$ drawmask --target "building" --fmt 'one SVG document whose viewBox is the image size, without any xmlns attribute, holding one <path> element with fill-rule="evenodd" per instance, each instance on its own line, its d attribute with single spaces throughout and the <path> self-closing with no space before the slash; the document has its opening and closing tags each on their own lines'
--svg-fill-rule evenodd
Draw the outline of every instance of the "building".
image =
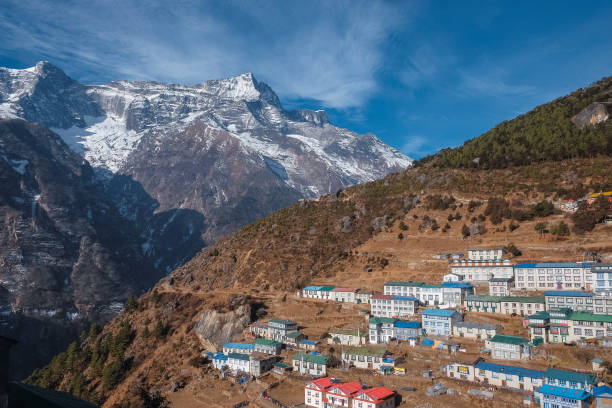
<svg viewBox="0 0 612 408">
<path fill-rule="evenodd" d="M 330 300 L 331 296 L 331 291 L 336 287 L 332 286 L 308 286 L 303 289 L 302 294 L 303 292 L 303 297 L 308 298 L 315 299 Z"/>
<path fill-rule="evenodd" d="M 417 321 L 410 321 L 398 320 L 393 323 L 394 331 L 394 336 L 397 340 L 406 341 L 420 337 L 422 334 L 422 323 Z"/>
<path fill-rule="evenodd" d="M 612 315 L 604 315 L 585 312 L 575 312 L 570 309 L 566 308 L 536 314 L 527 318 L 528 325 L 532 339 L 541 338 L 543 342 L 560 343 L 569 343 L 581 340 L 598 339 L 602 339 L 612 337 Z"/>
<path fill-rule="evenodd" d="M 537 390 L 537 393 L 540 397 L 540 407 L 545 408 L 581 408 L 589 406 L 588 401 L 591 396 L 591 394 L 583 390 L 579 390 L 570 388 L 567 388 L 545 384 Z"/>
<path fill-rule="evenodd" d="M 597 263 L 591 265 L 591 272 L 595 280 L 595 285 L 594 290 L 597 295 L 612 298 L 612 263 Z"/>
<path fill-rule="evenodd" d="M 425 305 L 444 305 L 448 307 L 455 307 L 460 305 L 463 298 L 467 295 L 473 293 L 473 286 L 466 282 L 444 282 L 441 284 L 427 284 L 422 282 L 408 281 L 391 281 L 384 284 L 384 294 L 387 295 L 412 297 L 417 298 L 419 302 Z"/>
<path fill-rule="evenodd" d="M 395 406 L 395 392 L 383 387 L 377 387 L 369 388 L 365 385 L 359 382 L 343 383 L 336 379 L 325 377 L 308 382 L 305 387 L 305 391 L 304 406 L 309 407 L 321 408 L 344 407 L 367 408 L 391 408 Z"/>
<path fill-rule="evenodd" d="M 310 407 L 322 408 L 326 408 L 326 402 L 324 401 L 326 398 L 326 392 L 334 383 L 335 379 L 329 377 L 325 377 L 314 380 L 307 382 L 304 389 L 305 393 L 304 398 L 305 406 Z"/>
<path fill-rule="evenodd" d="M 497 261 L 455 260 L 450 264 L 450 272 L 462 276 L 464 281 L 469 282 L 484 282 L 488 281 L 492 278 L 508 278 L 514 275 L 513 265 L 509 260 Z"/>
<path fill-rule="evenodd" d="M 361 391 L 354 397 L 352 407 L 359 408 L 390 408 L 395 407 L 395 392 L 383 386 L 368 388 Z"/>
<path fill-rule="evenodd" d="M 370 319 L 369 324 L 369 342 L 375 344 L 382 343 L 386 343 L 393 339 L 395 335 L 394 324 L 396 319 L 384 317 L 375 317 Z"/>
<path fill-rule="evenodd" d="M 442 290 L 442 303 L 445 307 L 452 308 L 458 307 L 462 305 L 463 300 L 466 296 L 474 293 L 474 288 L 472 284 L 467 282 L 444 282 L 441 284 Z"/>
<path fill-rule="evenodd" d="M 337 344 L 349 346 L 358 346 L 367 344 L 368 338 L 368 330 L 334 328 L 329 330 L 328 335 L 327 342 L 330 344 Z"/>
<path fill-rule="evenodd" d="M 268 321 L 268 333 L 266 337 L 277 341 L 284 342 L 288 334 L 296 332 L 298 331 L 297 323 L 289 320 L 279 319 L 275 318 Z"/>
<path fill-rule="evenodd" d="M 467 295 L 464 300 L 464 309 L 470 311 L 476 312 L 495 313 L 500 313 L 501 297 L 497 296 L 483 295 Z"/>
<path fill-rule="evenodd" d="M 605 385 L 600 385 L 602 386 L 595 387 L 592 392 L 594 401 L 594 408 L 612 408 L 612 387 Z"/>
<path fill-rule="evenodd" d="M 345 302 L 356 303 L 356 297 L 357 289 L 348 288 L 336 287 L 330 291 L 330 300 L 341 302 Z"/>
<path fill-rule="evenodd" d="M 250 373 L 250 358 L 249 354 L 236 353 L 232 352 L 227 354 L 227 359 L 226 364 L 229 369 L 234 373 Z"/>
<path fill-rule="evenodd" d="M 255 351 L 249 357 L 249 371 L 252 376 L 258 377 L 265 373 L 273 368 L 278 359 L 276 356 L 268 354 Z"/>
<path fill-rule="evenodd" d="M 531 347 L 528 341 L 522 337 L 498 334 L 486 342 L 487 348 L 489 348 L 491 352 L 491 357 L 495 359 L 514 360 L 518 360 L 529 359 L 531 355 Z"/>
<path fill-rule="evenodd" d="M 453 331 L 454 324 L 462 320 L 462 316 L 454 310 L 435 309 L 429 308 L 422 312 L 422 322 L 423 332 L 427 335 L 451 336 Z"/>
<path fill-rule="evenodd" d="M 590 263 L 524 263 L 514 265 L 515 287 L 520 290 L 526 290 L 530 291 L 541 290 L 575 290 L 580 289 L 590 291 L 593 289 L 594 282 Z"/>
<path fill-rule="evenodd" d="M 568 341 L 573 341 L 608 337 L 612 337 L 612 315 L 607 315 L 593 314 L 585 312 L 573 312 L 569 317 L 568 323 L 569 331 Z"/>
<path fill-rule="evenodd" d="M 468 249 L 468 260 L 489 261 L 497 261 L 502 260 L 504 253 L 504 247 L 499 247 L 497 248 L 472 248 Z"/>
<path fill-rule="evenodd" d="M 311 350 L 309 351 L 315 350 L 318 343 L 319 342 L 312 340 L 304 339 L 300 341 L 298 345 L 298 348 L 306 350 Z"/>
<path fill-rule="evenodd" d="M 268 337 L 268 326 L 267 322 L 263 322 L 257 321 L 253 323 L 252 323 L 249 328 L 249 332 L 253 334 L 258 337 Z"/>
<path fill-rule="evenodd" d="M 459 275 L 454 273 L 450 273 L 443 275 L 443 282 L 458 282 L 463 281 L 463 275 Z"/>
<path fill-rule="evenodd" d="M 318 354 L 314 354 L 298 352 L 292 356 L 292 361 L 293 371 L 305 375 L 309 375 L 318 377 L 326 375 L 326 367 L 328 358 Z"/>
<path fill-rule="evenodd" d="M 287 345 L 288 346 L 294 347 L 298 347 L 300 343 L 304 340 L 305 340 L 305 337 L 301 332 L 297 331 L 292 331 L 287 334 L 284 338 L 283 343 Z"/>
<path fill-rule="evenodd" d="M 509 277 L 507 278 L 491 278 L 489 281 L 489 295 L 494 296 L 509 296 L 511 288 L 513 288 L 514 284 L 514 277 Z"/>
<path fill-rule="evenodd" d="M 222 370 L 227 367 L 227 362 L 228 356 L 220 352 L 216 353 L 212 358 L 214 368 L 219 369 L 217 370 Z"/>
<path fill-rule="evenodd" d="M 592 391 L 595 385 L 596 375 L 594 374 L 577 372 L 548 368 L 544 373 L 544 384 L 565 388 L 569 388 L 583 390 L 588 392 Z"/>
<path fill-rule="evenodd" d="M 484 324 L 472 322 L 459 321 L 454 324 L 453 329 L 453 336 L 458 337 L 462 337 L 472 339 L 483 340 L 487 340 L 494 337 L 499 329 L 499 326 L 490 324 Z"/>
<path fill-rule="evenodd" d="M 378 370 L 383 366 L 393 367 L 394 365 L 393 361 L 385 358 L 386 350 L 382 349 L 365 347 L 349 347 L 343 350 L 342 357 L 343 362 L 348 366 L 353 366 L 357 368 Z"/>
<path fill-rule="evenodd" d="M 365 290 L 359 289 L 355 295 L 356 301 L 358 303 L 366 303 L 366 304 L 370 303 L 371 296 L 378 293 L 378 292 L 370 290 Z"/>
<path fill-rule="evenodd" d="M 227 355 L 231 353 L 250 354 L 255 350 L 255 344 L 246 343 L 230 342 L 226 343 L 222 346 L 223 354 Z"/>
<path fill-rule="evenodd" d="M 530 315 L 545 310 L 545 297 L 535 296 L 505 296 L 500 298 L 500 312 L 504 314 L 514 314 L 524 316 Z"/>
<path fill-rule="evenodd" d="M 273 340 L 262 338 L 257 338 L 254 343 L 254 350 L 265 354 L 276 355 L 280 354 L 282 345 L 281 343 Z"/>
<path fill-rule="evenodd" d="M 370 300 L 371 306 L 371 315 L 377 317 L 390 317 L 399 318 L 413 316 L 416 312 L 418 301 L 417 297 L 407 296 L 389 295 L 379 294 L 377 295 L 372 295 Z"/>
<path fill-rule="evenodd" d="M 347 383 L 333 383 L 326 392 L 325 398 L 326 406 L 333 407 L 344 407 L 355 406 L 353 399 L 359 392 L 364 390 L 365 386 L 359 382 L 351 382 Z"/>
<path fill-rule="evenodd" d="M 577 311 L 587 311 L 594 312 L 593 294 L 579 291 L 547 291 L 545 294 L 545 305 L 547 311 L 568 308 Z"/>
</svg>

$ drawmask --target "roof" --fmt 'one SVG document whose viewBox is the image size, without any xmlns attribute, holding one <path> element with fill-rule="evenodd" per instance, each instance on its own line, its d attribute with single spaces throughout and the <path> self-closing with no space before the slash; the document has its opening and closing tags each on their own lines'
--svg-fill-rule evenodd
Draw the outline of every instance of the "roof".
<svg viewBox="0 0 612 408">
<path fill-rule="evenodd" d="M 223 360 L 223 361 L 227 360 L 228 357 L 227 356 L 220 352 L 217 353 L 217 354 L 212 357 L 215 360 Z"/>
<path fill-rule="evenodd" d="M 305 353 L 297 353 L 292 356 L 292 360 L 296 360 L 315 363 L 318 364 L 326 365 L 328 359 L 329 358 L 325 356 Z"/>
<path fill-rule="evenodd" d="M 47 402 L 44 406 L 46 407 L 69 408 L 94 408 L 98 406 L 76 397 L 69 393 L 38 387 L 32 385 L 16 382 L 11 382 L 9 385 L 9 393 L 16 396 L 20 394 L 27 394 L 32 395 Z"/>
<path fill-rule="evenodd" d="M 274 365 L 274 366 L 285 369 L 291 368 L 292 367 L 288 365 L 281 362 L 276 362 Z"/>
<path fill-rule="evenodd" d="M 356 292 L 357 290 L 353 288 L 339 287 L 335 287 L 337 288 L 332 289 L 332 292 Z"/>
<path fill-rule="evenodd" d="M 393 298 L 393 296 L 391 295 L 379 294 L 375 294 L 371 296 L 372 301 L 373 300 L 379 299 L 386 300 L 392 300 Z"/>
<path fill-rule="evenodd" d="M 462 288 L 470 288 L 474 286 L 471 283 L 467 282 L 444 282 L 440 285 L 443 287 Z"/>
<path fill-rule="evenodd" d="M 524 344 L 528 344 L 528 342 L 525 338 L 518 336 L 514 336 L 501 334 L 497 334 L 492 338 L 490 340 L 491 342 L 508 344 L 519 345 Z"/>
<path fill-rule="evenodd" d="M 472 322 L 468 322 L 462 321 L 464 322 L 458 322 L 454 325 L 457 327 L 474 328 L 489 330 L 495 330 L 500 326 L 496 325 L 483 323 Z"/>
<path fill-rule="evenodd" d="M 412 301 L 418 302 L 419 300 L 418 298 L 410 296 L 401 296 L 397 295 L 392 297 L 393 300 L 397 300 Z"/>
<path fill-rule="evenodd" d="M 370 324 L 377 324 L 381 323 L 386 324 L 393 324 L 395 321 L 396 320 L 392 318 L 382 317 L 373 317 L 375 318 L 371 318 L 369 321 Z"/>
<path fill-rule="evenodd" d="M 297 325 L 297 323 L 292 321 L 286 320 L 285 319 L 273 318 L 274 319 L 270 319 L 269 322 L 285 325 Z"/>
<path fill-rule="evenodd" d="M 599 358 L 594 358 L 593 357 L 592 362 L 601 364 L 602 363 L 605 361 Z"/>
<path fill-rule="evenodd" d="M 300 341 L 300 344 L 315 345 L 317 344 L 317 342 L 313 340 L 303 339 L 305 340 Z"/>
<path fill-rule="evenodd" d="M 591 394 L 583 390 L 562 387 L 545 384 L 537 391 L 542 394 L 551 395 L 578 400 L 584 400 L 590 397 Z"/>
<path fill-rule="evenodd" d="M 525 317 L 525 319 L 532 319 L 545 320 L 550 318 L 550 313 L 545 311 L 541 311 L 536 313 Z"/>
<path fill-rule="evenodd" d="M 428 308 L 421 313 L 424 315 L 431 316 L 450 317 L 457 313 L 456 311 L 451 309 L 448 310 L 444 309 L 440 309 Z"/>
<path fill-rule="evenodd" d="M 243 349 L 254 350 L 254 344 L 246 343 L 232 342 L 228 342 L 223 345 L 223 348 L 228 348 Z"/>
<path fill-rule="evenodd" d="M 371 398 L 377 402 L 388 398 L 394 395 L 396 393 L 383 386 L 379 386 L 381 387 L 375 387 L 368 389 L 364 390 L 363 393 L 367 395 Z"/>
<path fill-rule="evenodd" d="M 612 387 L 611 387 L 607 385 L 602 385 L 597 387 L 593 388 L 593 395 L 595 398 L 602 397 L 604 396 L 609 398 L 612 394 Z"/>
<path fill-rule="evenodd" d="M 321 286 L 307 286 L 302 289 L 304 290 L 319 290 L 323 287 Z"/>
<path fill-rule="evenodd" d="M 569 319 L 575 321 L 579 320 L 580 321 L 584 321 L 603 322 L 612 323 L 612 315 L 594 314 L 586 312 L 573 312 L 569 317 Z"/>
<path fill-rule="evenodd" d="M 548 291 L 543 295 L 548 296 L 557 296 L 578 297 L 592 297 L 593 295 L 592 293 L 588 293 L 579 291 Z"/>
<path fill-rule="evenodd" d="M 474 367 L 481 370 L 485 370 L 493 372 L 502 373 L 519 376 L 540 379 L 544 377 L 544 372 L 538 370 L 528 369 L 520 367 L 489 363 L 483 361 L 479 361 Z"/>
<path fill-rule="evenodd" d="M 250 357 L 248 354 L 236 353 L 228 353 L 227 357 L 230 358 L 249 361 Z"/>
<path fill-rule="evenodd" d="M 364 385 L 360 382 L 356 381 L 358 382 L 353 382 L 341 383 L 334 386 L 339 389 L 345 393 L 346 394 L 353 394 L 358 392 L 364 389 Z"/>
<path fill-rule="evenodd" d="M 362 347 L 348 347 L 350 348 L 345 348 L 344 352 L 345 354 L 366 355 L 377 356 L 381 357 L 386 353 L 385 349 L 376 348 Z"/>
<path fill-rule="evenodd" d="M 416 329 L 421 327 L 421 322 L 413 321 L 407 321 L 399 320 L 394 322 L 394 327 L 401 328 L 411 328 Z"/>
<path fill-rule="evenodd" d="M 332 328 L 327 332 L 331 335 L 336 334 L 345 335 L 349 335 L 363 337 L 367 337 L 368 335 L 368 329 L 359 330 L 355 329 L 345 328 Z"/>
<path fill-rule="evenodd" d="M 302 332 L 297 331 L 296 332 L 292 332 L 287 334 L 286 337 L 289 338 L 296 339 L 304 334 L 300 333 Z"/>
<path fill-rule="evenodd" d="M 592 270 L 596 270 L 598 272 L 611 272 L 612 274 L 612 263 L 596 263 L 598 264 L 593 264 L 591 268 Z"/>
<path fill-rule="evenodd" d="M 332 286 L 324 286 L 319 289 L 322 291 L 331 291 L 336 287 Z"/>
<path fill-rule="evenodd" d="M 322 378 L 316 379 L 309 382 L 318 386 L 318 387 L 326 389 L 330 387 L 335 384 L 332 378 L 330 377 L 324 377 Z"/>
<path fill-rule="evenodd" d="M 591 374 L 569 371 L 550 368 L 545 371 L 545 377 L 550 378 L 573 382 L 591 384 L 591 385 L 595 384 L 596 374 Z"/>
<path fill-rule="evenodd" d="M 468 300 L 472 301 L 489 302 L 493 302 L 497 303 L 500 302 L 502 297 L 498 296 L 484 295 L 480 295 L 476 294 L 474 295 L 466 295 L 464 299 L 464 300 L 468 301 Z"/>
<path fill-rule="evenodd" d="M 515 279 L 512 277 L 508 277 L 506 278 L 493 278 L 489 279 L 489 282 L 510 282 Z"/>
<path fill-rule="evenodd" d="M 262 338 L 259 338 L 255 340 L 255 344 L 270 346 L 274 346 L 275 347 L 282 344 L 276 341 Z"/>
<path fill-rule="evenodd" d="M 545 303 L 545 297 L 541 296 L 503 296 L 501 299 L 502 302 L 507 302 L 528 303 Z"/>
<path fill-rule="evenodd" d="M 517 264 L 513 267 L 516 269 L 517 268 L 589 268 L 590 264 L 583 262 L 562 262 L 556 263 L 550 262 L 552 263 L 525 263 Z"/>
</svg>

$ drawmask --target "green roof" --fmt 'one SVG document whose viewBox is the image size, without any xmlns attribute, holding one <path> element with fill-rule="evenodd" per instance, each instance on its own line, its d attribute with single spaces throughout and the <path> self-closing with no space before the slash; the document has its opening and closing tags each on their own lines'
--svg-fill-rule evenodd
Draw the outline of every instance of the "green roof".
<svg viewBox="0 0 612 408">
<path fill-rule="evenodd" d="M 295 361 L 295 360 L 315 363 L 318 364 L 326 365 L 328 359 L 326 356 L 318 355 L 303 353 L 297 353 L 292 356 L 292 360 Z"/>
<path fill-rule="evenodd" d="M 386 353 L 386 349 L 381 349 L 365 347 L 350 347 L 344 349 L 344 353 L 347 354 L 351 354 L 369 356 L 376 356 L 381 357 Z"/>
<path fill-rule="evenodd" d="M 573 312 L 569 317 L 569 319 L 575 321 L 579 320 L 580 321 L 584 321 L 603 322 L 612 323 L 612 315 L 604 315 L 594 314 L 586 312 Z"/>
<path fill-rule="evenodd" d="M 500 302 L 502 297 L 498 296 L 485 295 L 481 295 L 475 294 L 477 295 L 466 295 L 464 299 L 466 301 L 470 301 L 491 302 L 496 302 L 496 303 Z"/>
<path fill-rule="evenodd" d="M 294 332 L 292 332 L 287 334 L 286 337 L 295 339 L 302 335 L 302 333 L 298 331 Z"/>
<path fill-rule="evenodd" d="M 269 322 L 271 322 L 286 325 L 297 325 L 297 323 L 292 321 L 286 320 L 285 319 L 273 318 L 272 320 L 271 318 Z"/>
<path fill-rule="evenodd" d="M 332 286 L 325 286 L 318 289 L 321 291 L 330 291 L 334 289 L 336 287 Z"/>
<path fill-rule="evenodd" d="M 332 328 L 334 329 L 330 329 L 328 333 L 331 335 L 337 334 L 344 335 L 350 335 L 362 337 L 367 337 L 368 335 L 368 329 L 358 330 L 354 329 L 340 328 Z"/>
<path fill-rule="evenodd" d="M 500 334 L 496 334 L 490 341 L 492 342 L 508 344 L 519 345 L 524 344 L 528 344 L 528 342 L 525 338 L 517 336 L 506 335 Z"/>
<path fill-rule="evenodd" d="M 545 297 L 535 296 L 505 296 L 500 299 L 500 301 L 505 302 L 529 303 L 540 303 L 544 304 L 545 302 Z"/>
<path fill-rule="evenodd" d="M 396 319 L 383 317 L 374 317 L 369 320 L 369 323 L 374 324 L 385 323 L 389 324 L 393 324 L 394 323 Z"/>
<path fill-rule="evenodd" d="M 269 346 L 273 346 L 275 347 L 281 343 L 272 340 L 261 338 L 257 338 L 254 343 L 257 344 L 265 345 Z"/>
<path fill-rule="evenodd" d="M 591 384 L 591 385 L 595 383 L 596 375 L 594 374 L 575 372 L 550 368 L 544 373 L 545 377 L 550 378 L 573 382 Z"/>
<path fill-rule="evenodd" d="M 534 314 L 530 315 L 525 318 L 530 319 L 538 319 L 545 320 L 550 318 L 550 316 L 549 312 L 543 311 L 541 311 Z"/>
<path fill-rule="evenodd" d="M 285 369 L 291 368 L 292 367 L 288 365 L 281 362 L 278 362 L 274 364 L 274 366 Z"/>
</svg>

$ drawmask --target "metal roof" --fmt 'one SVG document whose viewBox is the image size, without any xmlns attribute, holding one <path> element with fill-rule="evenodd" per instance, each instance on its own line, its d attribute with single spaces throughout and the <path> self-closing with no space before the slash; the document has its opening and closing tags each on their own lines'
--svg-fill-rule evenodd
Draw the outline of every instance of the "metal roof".
<svg viewBox="0 0 612 408">
<path fill-rule="evenodd" d="M 545 375 L 546 378 L 550 378 L 580 383 L 591 384 L 591 385 L 595 383 L 596 375 L 592 374 L 576 372 L 550 368 L 546 370 Z"/>
<path fill-rule="evenodd" d="M 504 296 L 500 298 L 501 302 L 507 302 L 528 303 L 545 303 L 545 297 L 541 296 Z"/>
<path fill-rule="evenodd" d="M 421 327 L 421 322 L 413 321 L 408 321 L 398 320 L 394 322 L 394 327 L 401 328 L 411 328 L 416 329 Z"/>
<path fill-rule="evenodd" d="M 323 287 L 321 286 L 307 286 L 302 289 L 304 290 L 314 290 L 316 291 L 321 289 Z"/>
<path fill-rule="evenodd" d="M 394 323 L 396 319 L 384 317 L 374 317 L 373 319 L 372 317 L 369 321 L 370 324 L 376 324 L 383 323 L 392 324 Z"/>
<path fill-rule="evenodd" d="M 519 336 L 515 336 L 500 334 L 496 334 L 493 338 L 489 340 L 490 342 L 499 343 L 518 345 L 524 344 L 528 344 L 528 341 L 524 338 Z"/>
<path fill-rule="evenodd" d="M 248 354 L 236 353 L 228 353 L 228 358 L 231 358 L 240 360 L 249 361 L 250 357 Z"/>
<path fill-rule="evenodd" d="M 553 386 L 548 384 L 544 384 L 538 391 L 539 393 L 549 395 L 553 395 L 559 397 L 561 397 L 578 400 L 584 400 L 590 397 L 591 394 L 583 390 L 576 389 L 557 386 Z"/>
<path fill-rule="evenodd" d="M 580 297 L 592 297 L 593 295 L 592 293 L 588 293 L 579 291 L 548 291 L 543 295 L 548 296 L 559 296 Z"/>
<path fill-rule="evenodd" d="M 569 317 L 570 320 L 577 321 L 590 321 L 599 322 L 612 323 L 612 315 L 595 314 L 587 312 L 573 312 Z"/>
<path fill-rule="evenodd" d="M 514 265 L 514 268 L 590 268 L 591 264 L 584 262 L 560 262 L 556 263 L 552 262 L 550 263 L 523 263 Z"/>
<path fill-rule="evenodd" d="M 497 364 L 489 363 L 483 361 L 479 361 L 474 367 L 482 370 L 520 376 L 525 377 L 540 379 L 544 377 L 544 372 L 539 370 L 527 369 L 521 367 L 517 367 Z"/>
<path fill-rule="evenodd" d="M 424 315 L 431 316 L 450 317 L 457 313 L 455 310 L 449 309 L 451 310 L 442 309 L 438 309 L 428 308 L 421 313 Z"/>
<path fill-rule="evenodd" d="M 324 356 L 305 353 L 297 353 L 292 356 L 293 361 L 297 360 L 301 361 L 310 362 L 318 364 L 326 365 L 328 358 Z"/>
<path fill-rule="evenodd" d="M 233 342 L 228 342 L 223 345 L 223 348 L 234 348 L 249 349 L 253 350 L 254 348 L 254 344 L 245 343 Z"/>
</svg>

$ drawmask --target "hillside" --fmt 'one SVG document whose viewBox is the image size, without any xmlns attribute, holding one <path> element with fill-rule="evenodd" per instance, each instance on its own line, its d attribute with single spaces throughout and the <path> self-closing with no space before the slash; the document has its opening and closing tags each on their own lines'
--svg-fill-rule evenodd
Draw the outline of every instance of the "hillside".
<svg viewBox="0 0 612 408">
<path fill-rule="evenodd" d="M 178 406 L 194 407 L 227 406 L 228 401 L 252 400 L 255 406 L 268 406 L 255 399 L 264 386 L 254 383 L 244 388 L 221 380 L 200 355 L 225 341 L 242 338 L 245 325 L 264 316 L 294 319 L 303 325 L 305 334 L 317 340 L 332 325 L 362 325 L 366 322 L 354 312 L 336 305 L 294 299 L 295 290 L 309 283 L 330 283 L 381 290 L 383 281 L 391 279 L 419 279 L 436 283 L 448 268 L 445 261 L 434 261 L 431 256 L 439 252 L 465 252 L 468 245 L 516 245 L 524 253 L 516 259 L 577 260 L 585 250 L 598 250 L 608 260 L 612 259 L 612 226 L 599 224 L 586 233 L 571 232 L 569 236 L 539 236 L 533 226 L 538 222 L 575 224 L 570 216 L 542 210 L 534 205 L 544 199 L 555 200 L 577 191 L 612 187 L 608 157 L 541 163 L 501 170 L 449 169 L 423 166 L 317 199 L 301 201 L 241 229 L 200 254 L 157 284 L 154 290 L 144 295 L 103 328 L 101 333 L 93 329 L 46 367 L 34 373 L 30 381 L 39 385 L 69 390 L 78 395 L 112 406 L 144 406 L 144 400 L 159 391 Z M 436 406 L 480 406 L 476 403 L 449 399 L 435 400 Z M 422 392 L 423 384 L 416 373 L 406 380 L 421 390 L 418 395 L 426 400 Z M 510 394 L 499 401 L 499 406 L 512 406 L 518 402 Z M 288 379 L 286 385 L 277 389 L 281 398 L 284 390 L 300 386 Z M 586 363 L 574 355 L 565 364 L 576 366 Z M 379 383 L 383 379 L 364 377 L 364 382 Z M 521 330 L 510 321 L 507 330 Z M 465 238 L 463 224 L 473 233 Z M 417 371 L 423 367 L 420 362 L 412 368 Z M 332 372 L 341 377 L 353 374 Z"/>
<path fill-rule="evenodd" d="M 446 168 L 455 167 L 505 168 L 511 166 L 518 166 L 546 160 L 560 160 L 577 157 L 592 157 L 598 155 L 612 155 L 612 77 L 607 77 L 585 88 L 537 107 L 531 111 L 514 119 L 503 122 L 482 135 L 466 142 L 461 147 L 444 149 L 434 155 L 420 159 L 419 164 L 431 163 L 432 165 Z"/>
</svg>

